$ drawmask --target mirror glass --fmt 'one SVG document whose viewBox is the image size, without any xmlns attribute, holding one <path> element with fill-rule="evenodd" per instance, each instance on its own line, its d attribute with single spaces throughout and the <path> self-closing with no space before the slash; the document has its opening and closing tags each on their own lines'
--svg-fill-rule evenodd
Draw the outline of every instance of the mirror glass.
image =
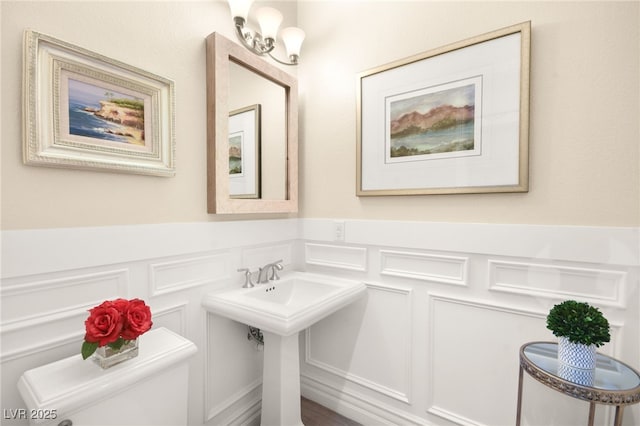
<svg viewBox="0 0 640 426">
<path fill-rule="evenodd" d="M 287 149 L 285 88 L 234 62 L 230 62 L 229 135 L 229 155 L 230 159 L 229 178 L 230 198 L 250 198 L 280 200 L 286 199 L 286 167 Z"/>
<path fill-rule="evenodd" d="M 286 72 L 219 34 L 213 33 L 207 39 L 207 153 L 208 175 L 208 213 L 289 213 L 297 211 L 297 79 Z"/>
</svg>

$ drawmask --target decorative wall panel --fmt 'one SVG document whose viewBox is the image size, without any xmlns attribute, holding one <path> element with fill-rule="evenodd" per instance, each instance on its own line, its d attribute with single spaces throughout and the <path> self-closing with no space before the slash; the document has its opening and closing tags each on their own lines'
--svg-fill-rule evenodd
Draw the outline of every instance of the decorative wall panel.
<svg viewBox="0 0 640 426">
<path fill-rule="evenodd" d="M 182 303 L 152 311 L 153 327 L 155 328 L 164 327 L 184 336 L 187 331 L 187 312 L 188 304 Z"/>
<path fill-rule="evenodd" d="M 381 394 L 406 403 L 411 402 L 411 380 L 413 376 L 411 371 L 412 335 L 412 291 L 408 289 L 367 283 L 368 290 L 366 298 L 357 302 L 317 323 L 307 331 L 305 360 L 308 364 L 343 378 Z"/>
<path fill-rule="evenodd" d="M 425 281 L 465 286 L 466 284 L 468 258 L 464 257 L 427 254 L 412 252 L 404 252 L 384 250 L 380 251 L 381 261 L 381 269 L 380 273 L 384 275 L 415 279 Z"/>
<path fill-rule="evenodd" d="M 39 276 L 34 278 L 28 277 L 26 279 L 9 281 L 1 287 L 0 292 L 2 303 L 2 322 L 6 324 L 31 318 L 41 317 L 80 307 L 92 307 L 103 300 L 114 298 L 126 293 L 129 279 L 127 269 L 117 269 L 108 271 L 89 273 L 80 273 L 72 271 L 62 277 L 50 278 Z"/>
<path fill-rule="evenodd" d="M 229 268 L 230 258 L 227 253 L 213 255 L 196 257 L 178 260 L 153 263 L 149 266 L 150 282 L 150 290 L 152 296 L 176 292 L 192 287 L 200 286 L 227 278 L 229 278 Z"/>
<path fill-rule="evenodd" d="M 367 249 L 360 247 L 341 246 L 324 244 L 306 243 L 305 248 L 306 258 L 305 260 L 307 264 L 322 266 L 338 269 L 343 269 L 357 271 L 367 271 Z"/>
<path fill-rule="evenodd" d="M 115 269 L 110 271 L 90 272 L 70 271 L 62 275 L 57 273 L 54 278 L 41 275 L 33 277 L 22 277 L 5 281 L 0 290 L 2 308 L 2 325 L 0 332 L 2 342 L 0 358 L 3 362 L 18 358 L 73 342 L 81 342 L 84 335 L 84 321 L 87 316 L 87 310 L 107 299 L 115 298 L 127 292 L 129 281 L 129 269 Z"/>
<path fill-rule="evenodd" d="M 242 277 L 234 272 L 239 267 L 255 267 L 283 258 L 287 270 L 305 270 L 368 282 L 368 296 L 311 327 L 301 349 L 302 393 L 363 424 L 394 424 L 443 426 L 513 424 L 519 347 L 526 341 L 555 339 L 545 327 L 546 310 L 558 299 L 572 297 L 589 300 L 602 307 L 612 326 L 612 341 L 600 350 L 639 368 L 638 339 L 640 332 L 640 247 L 637 228 L 591 228 L 556 226 L 498 225 L 345 220 L 345 243 L 334 242 L 334 219 L 288 219 L 278 220 L 153 225 L 2 232 L 0 355 L 4 407 L 21 408 L 22 402 L 14 387 L 22 371 L 78 353 L 88 309 L 101 301 L 118 297 L 142 297 L 151 305 L 156 326 L 165 326 L 192 339 L 200 351 L 191 363 L 189 413 L 192 424 L 259 424 L 263 354 L 247 337 L 247 326 L 206 313 L 200 305 L 203 293 L 240 286 Z M 523 416 L 533 424 L 584 424 L 587 412 L 529 382 Z M 640 420 L 640 405 L 625 409 L 625 423 L 636 424 Z"/>
<path fill-rule="evenodd" d="M 270 263 L 280 260 L 282 260 L 283 265 L 290 265 L 292 262 L 292 252 L 293 248 L 292 244 L 279 244 L 268 246 L 246 248 L 242 250 L 242 267 L 246 267 L 254 271 L 258 268 Z"/>
<path fill-rule="evenodd" d="M 545 327 L 545 314 L 462 299 L 430 295 L 429 299 L 430 321 L 430 335 L 428 367 L 428 412 L 459 424 L 479 424 L 488 425 L 511 424 L 515 416 L 515 405 L 511 403 L 517 389 L 518 355 L 520 346 L 527 341 L 538 340 L 549 340 L 553 337 Z M 490 401 L 502 401 L 499 411 L 494 404 L 486 404 Z"/>
<path fill-rule="evenodd" d="M 588 267 L 572 267 L 557 265 L 547 265 L 535 263 L 513 262 L 489 260 L 489 285 L 492 290 L 541 297 L 557 299 L 565 299 L 570 295 L 596 304 L 612 306 L 621 308 L 625 306 L 624 289 L 627 273 L 623 271 L 611 270 Z"/>
<path fill-rule="evenodd" d="M 262 366 L 263 353 L 255 343 L 247 339 L 248 326 L 213 314 L 207 314 L 206 337 L 206 381 L 205 385 L 206 417 L 205 421 L 213 421 L 213 424 L 227 424 L 238 410 L 250 409 L 261 398 Z"/>
<path fill-rule="evenodd" d="M 38 352 L 45 351 L 58 346 L 75 342 L 79 345 L 84 337 L 84 322 L 88 314 L 85 308 L 80 308 L 34 318 L 5 325 L 3 324 L 1 330 L 2 349 L 0 362 L 5 362 L 14 359 L 27 356 Z"/>
<path fill-rule="evenodd" d="M 199 351 L 190 364 L 189 418 L 191 424 L 254 424 L 260 410 L 262 355 L 248 339 L 246 326 L 230 321 L 212 322 L 215 326 L 209 327 L 209 317 L 201 307 L 202 294 L 238 284 L 234 272 L 246 260 L 275 255 L 283 257 L 290 264 L 298 226 L 296 220 L 246 221 L 239 223 L 166 224 L 116 227 L 18 231 L 2 232 L 2 279 L 0 285 L 2 307 L 0 327 L 3 406 L 14 408 L 25 407 L 14 386 L 23 371 L 79 353 L 88 309 L 103 301 L 121 297 L 140 297 L 152 308 L 154 327 L 166 327 L 183 335 L 195 343 Z"/>
</svg>

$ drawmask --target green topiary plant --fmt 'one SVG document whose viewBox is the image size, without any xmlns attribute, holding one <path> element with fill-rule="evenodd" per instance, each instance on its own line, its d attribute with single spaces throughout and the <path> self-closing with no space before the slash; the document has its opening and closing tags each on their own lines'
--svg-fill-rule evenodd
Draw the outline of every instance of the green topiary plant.
<svg viewBox="0 0 640 426">
<path fill-rule="evenodd" d="M 599 309 L 589 305 L 589 304 L 572 300 L 568 300 L 554 306 L 550 311 L 547 317 L 547 328 L 551 330 L 556 337 L 566 337 L 570 342 L 587 345 L 593 344 L 597 347 L 601 346 L 605 343 L 610 341 L 609 324 Z"/>
</svg>

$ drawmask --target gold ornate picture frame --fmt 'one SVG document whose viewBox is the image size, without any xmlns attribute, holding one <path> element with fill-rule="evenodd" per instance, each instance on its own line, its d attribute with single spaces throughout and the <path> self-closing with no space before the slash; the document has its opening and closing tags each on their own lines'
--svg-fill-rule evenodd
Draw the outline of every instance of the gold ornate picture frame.
<svg viewBox="0 0 640 426">
<path fill-rule="evenodd" d="M 530 22 L 526 22 L 449 45 L 363 72 L 357 76 L 357 196 L 513 192 L 528 192 L 528 153 Z"/>
<path fill-rule="evenodd" d="M 174 85 L 172 81 L 41 33 L 27 29 L 24 36 L 23 101 L 23 162 L 28 165 L 97 170 L 163 176 L 175 176 L 174 156 L 175 146 L 174 127 Z"/>
</svg>

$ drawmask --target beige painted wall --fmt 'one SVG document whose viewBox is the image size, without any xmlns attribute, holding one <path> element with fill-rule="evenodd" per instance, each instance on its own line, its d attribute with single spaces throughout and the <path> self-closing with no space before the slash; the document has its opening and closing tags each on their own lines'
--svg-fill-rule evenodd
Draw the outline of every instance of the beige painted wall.
<svg viewBox="0 0 640 426">
<path fill-rule="evenodd" d="M 404 2 L 323 2 L 302 2 L 299 11 L 299 23 L 308 33 L 300 71 L 302 180 L 301 184 L 302 216 L 321 217 L 470 222 L 636 226 L 640 223 L 639 154 L 639 106 L 640 2 L 441 2 L 422 1 Z M 519 194 L 417 196 L 411 197 L 355 197 L 356 86 L 355 75 L 360 72 L 444 45 L 528 20 L 532 22 L 530 145 L 530 192 Z"/>
<path fill-rule="evenodd" d="M 206 125 L 205 36 L 216 31 L 235 41 L 235 34 L 226 1 L 192 1 L 121 2 L 103 1 L 35 2 L 3 0 L 0 4 L 1 18 L 1 158 L 1 213 L 2 229 L 18 229 L 227 220 L 235 218 L 206 214 Z M 22 45 L 23 30 L 30 28 L 173 80 L 175 84 L 176 177 L 170 178 L 26 166 L 22 164 L 21 113 Z M 267 2 L 275 4 L 285 15 L 284 25 L 293 25 L 296 3 Z M 246 215 L 242 218 L 256 219 L 261 215 Z M 288 217 L 283 214 L 268 217 Z"/>
<path fill-rule="evenodd" d="M 302 1 L 298 6 L 298 21 L 307 33 L 298 74 L 300 80 L 301 216 L 435 221 L 632 226 L 640 225 L 639 164 L 639 4 L 635 2 L 530 2 L 351 2 Z M 215 30 L 234 39 L 226 2 L 49 2 L 1 1 L 1 211 L 2 229 L 15 229 L 202 221 L 237 219 L 206 214 L 205 37 Z M 531 19 L 532 23 L 531 122 L 531 191 L 526 194 L 472 195 L 356 198 L 355 193 L 355 73 L 481 33 Z M 22 33 L 25 28 L 32 28 L 174 80 L 176 84 L 176 110 L 177 176 L 172 178 L 28 167 L 21 163 L 21 91 Z M 296 4 L 287 1 L 280 6 L 291 21 Z"/>
</svg>

